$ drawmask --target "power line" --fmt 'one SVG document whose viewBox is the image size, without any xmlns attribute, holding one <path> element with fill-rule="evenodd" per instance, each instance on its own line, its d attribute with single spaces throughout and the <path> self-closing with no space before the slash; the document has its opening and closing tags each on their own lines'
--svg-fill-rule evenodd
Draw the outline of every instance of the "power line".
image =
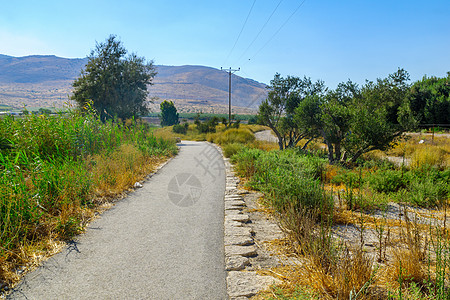
<svg viewBox="0 0 450 300">
<path fill-rule="evenodd" d="M 307 0 L 303 0 L 300 4 L 286 20 L 263 46 L 250 58 L 241 66 L 243 67 L 252 59 L 264 49 L 273 39 L 281 30 L 289 21 L 295 14 L 303 5 L 306 1 Z"/>
<path fill-rule="evenodd" d="M 242 27 L 234 44 L 225 61 L 224 64 L 227 62 L 237 43 L 243 31 L 251 13 L 256 2 L 256 0 L 254 0 L 249 12 Z"/>
<path fill-rule="evenodd" d="M 269 17 L 264 24 L 256 36 L 249 45 L 244 52 L 240 57 L 237 62 L 239 62 L 256 40 L 264 29 L 282 2 L 284 0 L 280 0 L 277 5 L 272 12 Z"/>
</svg>

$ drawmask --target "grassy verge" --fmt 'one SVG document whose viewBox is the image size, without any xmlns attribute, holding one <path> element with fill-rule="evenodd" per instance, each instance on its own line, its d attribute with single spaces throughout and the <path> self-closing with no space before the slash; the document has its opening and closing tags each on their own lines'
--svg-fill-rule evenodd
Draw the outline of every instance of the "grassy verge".
<svg viewBox="0 0 450 300">
<path fill-rule="evenodd" d="M 450 237 L 446 223 L 446 211 L 450 194 L 449 185 L 449 168 L 423 162 L 418 166 L 397 168 L 386 160 L 368 159 L 362 160 L 353 170 L 327 165 L 324 158 L 294 150 L 276 151 L 265 151 L 243 145 L 231 158 L 239 175 L 246 178 L 249 187 L 262 191 L 265 195 L 263 204 L 272 209 L 289 238 L 282 247 L 285 254 L 298 257 L 302 264 L 275 269 L 271 274 L 279 274 L 284 283 L 266 294 L 266 299 L 443 299 L 449 298 Z M 391 211 L 391 206 L 399 209 Z"/>
<path fill-rule="evenodd" d="M 174 140 L 177 138 L 184 140 L 203 141 L 215 142 L 222 145 L 234 143 L 245 144 L 255 141 L 253 133 L 267 129 L 267 127 L 260 125 L 254 125 L 240 124 L 239 128 L 228 128 L 222 124 L 218 124 L 214 126 L 208 131 L 201 130 L 196 124 L 182 124 L 181 127 L 186 126 L 186 130 L 182 132 L 174 132 L 174 126 L 170 126 L 154 129 L 154 136 L 162 137 Z"/>
<path fill-rule="evenodd" d="M 176 143 L 155 137 L 145 124 L 129 120 L 126 124 L 110 122 L 103 124 L 91 113 L 81 114 L 73 112 L 67 114 L 54 116 L 30 115 L 20 118 L 6 116 L 0 119 L 0 280 L 3 286 L 14 283 L 18 278 L 19 268 L 29 265 L 32 261 L 53 250 L 59 242 L 70 238 L 81 231 L 100 206 L 132 187 L 135 182 L 141 180 L 166 158 L 176 153 Z"/>
</svg>

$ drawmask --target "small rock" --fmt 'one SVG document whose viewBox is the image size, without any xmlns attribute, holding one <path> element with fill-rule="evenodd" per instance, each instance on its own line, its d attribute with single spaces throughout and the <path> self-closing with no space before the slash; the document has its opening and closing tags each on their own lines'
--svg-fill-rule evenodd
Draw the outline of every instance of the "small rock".
<svg viewBox="0 0 450 300">
<path fill-rule="evenodd" d="M 233 256 L 229 257 L 226 257 L 225 259 L 226 271 L 236 271 L 243 270 L 245 267 L 246 266 L 250 264 L 250 262 L 248 258 L 240 256 Z"/>
<path fill-rule="evenodd" d="M 228 293 L 230 297 L 250 297 L 255 295 L 259 292 L 263 290 L 268 288 L 271 284 L 281 284 L 280 280 L 270 276 L 263 276 L 259 275 L 255 272 L 249 272 L 229 271 L 227 278 Z"/>
<path fill-rule="evenodd" d="M 247 257 L 254 256 L 258 255 L 257 254 L 257 250 L 256 246 L 252 245 L 247 246 L 229 245 L 225 247 L 225 255 L 228 256 L 235 256 L 235 255 Z"/>
<path fill-rule="evenodd" d="M 143 186 L 140 182 L 136 182 L 134 185 L 134 188 L 142 188 Z"/>
</svg>

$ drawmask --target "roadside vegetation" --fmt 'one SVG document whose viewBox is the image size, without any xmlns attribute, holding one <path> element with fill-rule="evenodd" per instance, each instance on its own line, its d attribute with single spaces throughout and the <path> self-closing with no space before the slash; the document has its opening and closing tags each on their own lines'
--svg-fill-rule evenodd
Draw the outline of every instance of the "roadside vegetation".
<svg viewBox="0 0 450 300">
<path fill-rule="evenodd" d="M 353 168 L 330 165 L 321 151 L 307 153 L 299 149 L 265 151 L 243 145 L 231 159 L 238 174 L 246 180 L 247 186 L 265 193 L 260 203 L 272 211 L 287 234 L 288 239 L 276 241 L 275 246 L 283 255 L 297 257 L 298 265 L 280 267 L 270 271 L 270 275 L 277 274 L 284 283 L 270 292 L 264 299 L 447 299 L 449 294 L 448 270 L 450 261 L 450 243 L 446 220 L 446 212 L 450 194 L 450 167 L 442 167 L 443 161 L 431 165 L 424 163 L 416 167 L 398 166 L 382 158 L 362 157 Z M 427 146 L 439 148 L 441 144 Z"/>
<path fill-rule="evenodd" d="M 448 299 L 450 295 L 450 237 L 448 229 L 447 211 L 450 198 L 450 137 L 420 133 L 405 133 L 414 130 L 425 117 L 435 125 L 436 120 L 446 120 L 449 101 L 446 82 L 450 79 L 425 78 L 412 86 L 407 84 L 408 74 L 402 69 L 386 78 L 371 82 L 360 88 L 350 81 L 340 84 L 336 90 L 330 91 L 319 81 L 313 84 L 309 78 L 283 77 L 277 74 L 271 83 L 268 99 L 260 106 L 259 119 L 273 131 L 279 143 L 264 143 L 264 147 L 255 146 L 256 141 L 223 142 L 234 133 L 229 129 L 209 136 L 211 141 L 221 144 L 225 154 L 231 158 L 236 170 L 248 187 L 263 192 L 261 204 L 276 217 L 281 227 L 287 233 L 287 239 L 273 241 L 268 246 L 297 263 L 260 272 L 277 277 L 284 282 L 254 299 Z M 423 106 L 418 109 L 410 109 L 419 103 Z"/>
<path fill-rule="evenodd" d="M 85 110 L 84 112 L 74 111 L 54 116 L 40 115 L 30 115 L 19 118 L 8 116 L 0 118 L 0 279 L 3 287 L 17 280 L 19 273 L 53 250 L 60 241 L 69 239 L 81 231 L 101 207 L 132 187 L 134 183 L 143 179 L 163 161 L 177 152 L 175 143 L 154 137 L 148 125 L 131 119 L 124 122 L 101 122 L 94 112 Z"/>
</svg>

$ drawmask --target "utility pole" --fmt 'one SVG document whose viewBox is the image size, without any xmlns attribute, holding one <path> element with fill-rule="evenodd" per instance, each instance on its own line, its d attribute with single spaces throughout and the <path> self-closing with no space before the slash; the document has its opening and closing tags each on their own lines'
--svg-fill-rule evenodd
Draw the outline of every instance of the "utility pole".
<svg viewBox="0 0 450 300">
<path fill-rule="evenodd" d="M 226 71 L 229 75 L 229 123 L 228 123 L 230 127 L 231 121 L 231 75 L 236 72 L 241 70 L 239 69 L 241 68 L 236 69 L 232 69 L 231 66 L 228 70 L 224 69 L 221 66 L 221 70 Z"/>
</svg>

